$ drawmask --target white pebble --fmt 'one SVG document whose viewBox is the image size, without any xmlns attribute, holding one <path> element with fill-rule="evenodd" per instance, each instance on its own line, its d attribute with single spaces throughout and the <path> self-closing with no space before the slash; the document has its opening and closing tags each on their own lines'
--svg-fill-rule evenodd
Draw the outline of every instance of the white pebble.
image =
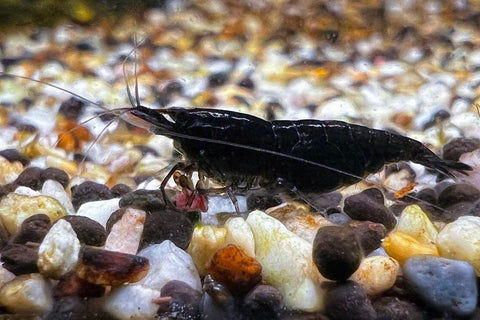
<svg viewBox="0 0 480 320">
<path fill-rule="evenodd" d="M 253 234 L 250 227 L 242 217 L 234 217 L 236 218 L 231 218 L 226 221 L 224 226 L 226 229 L 226 244 L 232 244 L 237 246 L 242 249 L 245 253 L 251 257 L 255 257 L 255 246 Z"/>
<path fill-rule="evenodd" d="M 472 264 L 476 271 L 477 275 L 480 275 L 480 217 L 472 216 L 463 216 L 446 225 L 439 233 L 437 237 L 437 246 L 441 256 L 444 257 L 453 259 L 466 261 Z"/>
<path fill-rule="evenodd" d="M 311 312 L 321 310 L 324 303 L 324 291 L 319 284 L 324 280 L 319 273 L 312 260 L 312 245 L 291 232 L 279 221 L 260 211 L 253 211 L 249 215 L 246 221 L 250 226 L 255 238 L 256 259 L 262 264 L 262 276 L 266 283 L 270 284 L 277 288 L 282 292 L 285 304 L 288 308 Z"/>
<path fill-rule="evenodd" d="M 193 232 L 191 240 L 187 251 L 191 256 L 198 271 L 201 276 L 206 275 L 206 266 L 217 250 L 226 246 L 226 228 L 207 225 L 196 226 Z"/>
<path fill-rule="evenodd" d="M 49 281 L 39 274 L 34 273 L 19 276 L 2 286 L 0 290 L 0 304 L 6 307 L 8 311 L 18 314 L 45 314 L 52 308 L 53 302 L 51 288 Z"/>
<path fill-rule="evenodd" d="M 119 204 L 120 198 L 113 198 L 115 199 L 104 200 L 89 202 L 82 204 L 78 210 L 76 214 L 81 216 L 85 216 L 100 223 L 102 226 L 106 227 L 106 224 L 112 213 L 119 209 Z"/>
<path fill-rule="evenodd" d="M 138 284 L 133 284 L 120 287 L 113 290 L 108 296 L 105 301 L 104 310 L 117 319 L 122 320 L 133 320 L 154 319 L 159 307 L 154 301 L 160 297 L 160 292 Z"/>
<path fill-rule="evenodd" d="M 179 248 L 172 242 L 170 240 L 166 240 L 159 244 L 154 244 L 140 251 L 137 255 L 147 258 L 149 261 L 149 270 L 146 276 L 136 284 L 147 286 L 146 287 L 160 291 L 163 286 L 168 282 L 172 280 L 179 280 L 184 282 L 196 290 L 201 291 L 201 284 L 199 275 L 191 257 L 186 252 Z"/>
<path fill-rule="evenodd" d="M 62 206 L 66 209 L 68 214 L 73 214 L 75 211 L 69 196 L 63 187 L 58 181 L 52 180 L 46 180 L 43 185 L 41 193 L 46 196 L 49 196 L 59 201 Z"/>
<path fill-rule="evenodd" d="M 62 219 L 58 221 L 52 226 L 39 247 L 39 253 L 38 266 L 41 273 L 53 278 L 57 279 L 74 269 L 77 263 L 80 249 L 80 243 L 75 232 L 71 226 L 70 223 Z"/>
<path fill-rule="evenodd" d="M 351 277 L 350 279 L 360 284 L 366 291 L 368 295 L 377 295 L 391 288 L 394 284 L 400 269 L 399 263 L 393 258 L 385 256 L 371 256 L 363 259 L 359 267 Z"/>
</svg>

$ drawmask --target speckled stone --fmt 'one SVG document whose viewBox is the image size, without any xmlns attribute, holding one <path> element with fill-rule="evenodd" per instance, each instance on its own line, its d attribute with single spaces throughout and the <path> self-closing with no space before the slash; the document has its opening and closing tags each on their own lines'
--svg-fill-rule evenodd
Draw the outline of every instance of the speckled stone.
<svg viewBox="0 0 480 320">
<path fill-rule="evenodd" d="M 404 265 L 404 272 L 406 280 L 425 303 L 441 312 L 447 312 L 460 317 L 467 316 L 474 311 L 477 303 L 478 295 L 475 271 L 473 267 L 468 263 L 464 261 L 454 260 L 425 255 L 419 255 L 409 258 Z"/>
<path fill-rule="evenodd" d="M 369 320 L 376 319 L 376 313 L 364 289 L 358 284 L 352 281 L 348 281 L 343 283 L 333 284 L 329 283 L 330 287 L 327 293 L 326 299 L 325 312 L 330 320 Z"/>
</svg>

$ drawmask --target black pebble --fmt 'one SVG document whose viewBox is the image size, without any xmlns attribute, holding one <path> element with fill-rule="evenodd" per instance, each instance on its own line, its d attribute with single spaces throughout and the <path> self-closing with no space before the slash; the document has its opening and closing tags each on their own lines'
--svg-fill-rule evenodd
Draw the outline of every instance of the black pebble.
<svg viewBox="0 0 480 320">
<path fill-rule="evenodd" d="M 261 284 L 257 286 L 251 291 L 247 295 L 244 299 L 242 308 L 243 316 L 247 319 L 275 319 L 278 315 L 281 309 L 283 297 L 279 290 L 273 286 Z"/>
<path fill-rule="evenodd" d="M 72 215 L 67 215 L 61 219 L 63 219 L 69 222 L 76 234 L 79 241 L 84 244 L 92 246 L 104 246 L 107 236 L 105 228 L 100 224 L 94 220 L 84 216 Z"/>
<path fill-rule="evenodd" d="M 418 306 L 412 302 L 396 297 L 386 296 L 378 299 L 372 304 L 377 313 L 377 320 L 423 320 L 424 316 L 422 312 Z"/>
<path fill-rule="evenodd" d="M 39 272 L 37 265 L 38 257 L 38 249 L 35 249 L 22 244 L 9 244 L 0 251 L 0 261 L 3 262 L 3 267 L 14 274 L 19 275 Z"/>
<path fill-rule="evenodd" d="M 106 224 L 106 231 L 107 235 L 110 233 L 113 226 L 115 224 L 122 218 L 126 211 L 126 208 L 120 208 L 111 214 Z"/>
<path fill-rule="evenodd" d="M 243 87 L 249 89 L 254 89 L 255 87 L 255 86 L 251 78 L 249 77 L 245 77 L 237 84 L 241 87 Z"/>
<path fill-rule="evenodd" d="M 46 320 L 76 320 L 85 319 L 85 307 L 82 302 L 80 298 L 72 296 L 68 296 L 70 297 L 65 297 L 61 299 L 54 302 L 52 309 L 44 318 Z"/>
<path fill-rule="evenodd" d="M 8 231 L 7 231 L 2 223 L 0 223 L 0 249 L 4 248 L 8 243 L 10 237 Z"/>
<path fill-rule="evenodd" d="M 186 215 L 186 213 L 174 211 L 170 209 L 166 209 L 164 210 L 160 210 L 147 213 L 140 245 L 140 250 L 151 244 L 161 243 L 165 240 L 170 240 L 178 247 L 184 250 L 186 250 L 190 242 L 193 233 L 194 225 Z"/>
<path fill-rule="evenodd" d="M 34 190 L 40 190 L 42 186 L 43 182 L 41 178 L 42 169 L 37 167 L 28 167 L 20 174 L 14 182 L 17 186 L 25 186 L 30 188 Z"/>
<path fill-rule="evenodd" d="M 113 196 L 109 188 L 102 184 L 97 183 L 90 181 L 86 181 L 81 184 L 71 188 L 72 192 L 72 203 L 76 211 L 83 203 L 95 201 L 112 199 Z"/>
<path fill-rule="evenodd" d="M 392 230 L 396 224 L 396 220 L 393 214 L 384 204 L 383 194 L 376 187 L 362 191 L 361 193 L 347 197 L 344 201 L 344 212 L 355 220 L 366 221 L 370 221 L 383 224 L 388 230 Z"/>
<path fill-rule="evenodd" d="M 115 184 L 110 190 L 113 196 L 116 197 L 121 197 L 126 194 L 132 191 L 132 189 L 128 186 L 124 184 Z"/>
<path fill-rule="evenodd" d="M 458 161 L 461 155 L 465 153 L 474 151 L 476 149 L 480 148 L 480 139 L 458 138 L 450 141 L 444 146 L 442 151 L 443 159 L 447 160 Z"/>
<path fill-rule="evenodd" d="M 141 189 L 133 191 L 122 196 L 120 200 L 119 205 L 121 208 L 126 207 L 130 207 L 140 209 L 146 211 L 152 211 L 164 209 L 166 207 L 162 198 L 161 190 L 149 190 Z"/>
<path fill-rule="evenodd" d="M 365 256 L 380 247 L 382 240 L 387 234 L 387 230 L 383 224 L 375 223 L 367 221 L 362 222 L 356 221 L 352 221 L 349 225 L 352 229 L 352 230 L 356 235 L 359 242 L 363 250 L 363 253 Z"/>
<path fill-rule="evenodd" d="M 443 208 L 445 208 L 454 204 L 462 202 L 468 202 L 472 203 L 480 199 L 480 191 L 471 185 L 462 183 L 457 184 L 453 184 L 447 187 L 439 194 L 438 199 L 438 205 Z"/>
<path fill-rule="evenodd" d="M 200 309 L 202 315 L 202 319 L 216 320 L 235 319 L 239 319 L 239 314 L 236 308 L 234 298 L 225 286 L 213 280 L 211 276 L 207 275 L 204 279 L 203 286 L 203 292 Z"/>
<path fill-rule="evenodd" d="M 209 76 L 208 79 L 208 86 L 211 87 L 216 87 L 224 85 L 229 79 L 229 74 L 224 72 L 217 72 L 219 73 L 214 73 Z"/>
<path fill-rule="evenodd" d="M 161 289 L 161 297 L 172 297 L 166 311 L 161 305 L 161 307 L 158 314 L 165 314 L 174 316 L 177 319 L 200 319 L 200 305 L 202 293 L 192 288 L 184 282 L 176 280 L 172 280 L 165 284 Z"/>
<path fill-rule="evenodd" d="M 72 120 L 76 120 L 82 112 L 85 105 L 86 104 L 82 101 L 74 97 L 73 97 L 68 100 L 64 101 L 60 106 L 58 113 L 62 114 L 65 118 Z"/>
<path fill-rule="evenodd" d="M 280 205 L 283 201 L 279 197 L 274 194 L 263 189 L 255 190 L 248 193 L 246 200 L 247 206 L 248 211 L 258 210 L 263 210 Z"/>
<path fill-rule="evenodd" d="M 362 259 L 363 255 L 361 246 L 354 231 L 348 226 L 324 226 L 319 229 L 314 240 L 312 253 L 313 261 L 322 275 L 328 279 L 338 281 L 343 281 L 349 278 L 357 269 Z"/>
<path fill-rule="evenodd" d="M 335 213 L 329 210 L 334 208 L 337 209 L 339 204 L 342 199 L 342 197 L 341 193 L 337 192 L 328 192 L 330 193 L 326 193 L 314 195 L 307 195 L 315 209 L 320 211 L 321 212 L 325 212 L 329 211 L 332 213 L 326 213 L 328 214 Z M 335 211 L 338 212 L 342 212 L 340 211 Z"/>
<path fill-rule="evenodd" d="M 347 282 L 332 285 L 329 289 L 326 295 L 326 299 L 325 312 L 330 320 L 369 320 L 376 319 L 376 313 L 364 289 L 358 284 L 352 281 L 345 281 Z"/>
<path fill-rule="evenodd" d="M 51 223 L 50 219 L 47 215 L 43 214 L 37 214 L 32 216 L 31 216 L 23 221 L 21 227 L 19 231 L 12 240 L 12 243 L 25 244 L 28 242 L 41 243 L 51 227 Z"/>
<path fill-rule="evenodd" d="M 30 162 L 30 159 L 23 155 L 18 152 L 18 150 L 14 149 L 5 149 L 0 151 L 0 156 L 4 157 L 6 159 L 10 162 L 13 162 L 18 161 L 24 166 L 28 166 Z"/>
<path fill-rule="evenodd" d="M 95 51 L 95 47 L 90 43 L 88 39 L 82 39 L 84 40 L 80 40 L 75 46 L 78 51 L 88 52 L 89 51 Z"/>
<path fill-rule="evenodd" d="M 0 199 L 11 192 L 13 192 L 16 188 L 18 186 L 13 183 L 9 183 L 11 184 L 0 185 Z"/>
<path fill-rule="evenodd" d="M 53 167 L 49 167 L 44 170 L 40 173 L 40 177 L 42 181 L 42 183 L 46 181 L 47 180 L 54 180 L 58 182 L 65 188 L 66 188 L 70 180 L 68 174 L 64 171 L 58 168 Z"/>
</svg>

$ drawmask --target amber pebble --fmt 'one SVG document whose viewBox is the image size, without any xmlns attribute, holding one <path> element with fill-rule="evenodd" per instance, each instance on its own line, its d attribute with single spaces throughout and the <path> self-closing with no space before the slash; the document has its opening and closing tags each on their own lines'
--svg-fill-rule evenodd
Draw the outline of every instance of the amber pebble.
<svg viewBox="0 0 480 320">
<path fill-rule="evenodd" d="M 217 281 L 225 285 L 233 294 L 240 295 L 245 294 L 257 284 L 261 279 L 262 266 L 258 261 L 244 253 L 241 249 L 234 245 L 229 245 L 217 251 L 207 265 L 207 272 Z"/>
<path fill-rule="evenodd" d="M 53 298 L 57 300 L 61 299 L 67 296 L 75 296 L 84 298 L 89 297 L 100 297 L 104 295 L 105 291 L 105 287 L 97 284 L 90 283 L 80 278 L 74 273 L 70 273 L 63 277 L 53 288 Z"/>
<path fill-rule="evenodd" d="M 77 276 L 91 283 L 104 285 L 115 286 L 127 283 L 131 283 L 139 281 L 147 274 L 149 267 L 148 259 L 139 256 L 116 252 L 84 246 L 81 250 L 79 256 L 79 263 L 76 270 Z"/>
<path fill-rule="evenodd" d="M 92 139 L 92 135 L 87 128 L 77 124 L 74 120 L 63 119 L 57 123 L 56 130 L 59 134 L 59 138 L 57 146 L 67 151 L 79 151 L 81 148 L 83 143 Z"/>
<path fill-rule="evenodd" d="M 439 255 L 435 244 L 422 243 L 417 239 L 409 235 L 399 231 L 396 231 L 389 234 L 389 236 L 384 239 L 382 245 L 388 255 L 393 258 L 397 260 L 401 265 L 411 256 L 419 254 L 426 254 L 438 256 Z"/>
</svg>

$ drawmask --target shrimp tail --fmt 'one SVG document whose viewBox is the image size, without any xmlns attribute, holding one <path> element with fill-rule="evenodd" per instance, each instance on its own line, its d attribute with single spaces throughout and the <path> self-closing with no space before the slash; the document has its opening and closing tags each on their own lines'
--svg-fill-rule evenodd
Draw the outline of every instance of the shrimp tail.
<svg viewBox="0 0 480 320">
<path fill-rule="evenodd" d="M 430 151 L 425 153 L 418 153 L 413 161 L 436 170 L 447 176 L 451 177 L 455 177 L 454 172 L 458 172 L 464 175 L 468 175 L 468 171 L 472 171 L 473 169 L 472 167 L 464 163 L 451 160 L 446 160 L 442 159 Z"/>
</svg>

